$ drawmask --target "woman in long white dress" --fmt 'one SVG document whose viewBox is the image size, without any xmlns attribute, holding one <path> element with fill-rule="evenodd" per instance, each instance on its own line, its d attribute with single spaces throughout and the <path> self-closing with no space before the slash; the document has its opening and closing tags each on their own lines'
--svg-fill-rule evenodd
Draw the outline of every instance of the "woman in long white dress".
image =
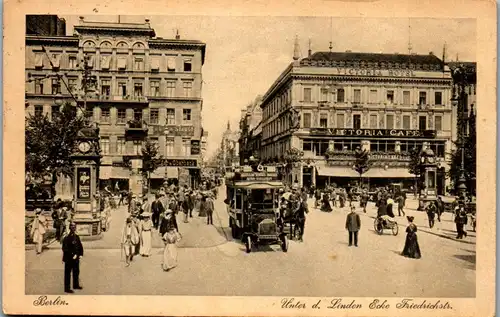
<svg viewBox="0 0 500 317">
<path fill-rule="evenodd" d="M 44 234 L 45 234 L 48 226 L 48 224 L 47 220 L 45 216 L 41 214 L 42 210 L 38 207 L 35 211 L 35 218 L 32 225 L 30 234 L 33 241 L 36 245 L 36 252 L 37 254 L 41 254 L 42 250 Z"/>
<path fill-rule="evenodd" d="M 177 249 L 176 242 L 180 241 L 181 237 L 179 233 L 176 219 L 175 214 L 170 208 L 165 213 L 163 221 L 165 222 L 165 232 L 162 238 L 164 242 L 165 246 L 163 254 L 163 261 L 162 266 L 164 271 L 168 271 L 172 269 L 177 266 Z"/>
<path fill-rule="evenodd" d="M 145 257 L 149 257 L 151 252 L 151 250 L 152 232 L 151 232 L 153 225 L 151 218 L 151 213 L 149 212 L 144 212 L 141 216 L 142 218 L 140 226 L 141 238 L 141 243 L 140 252 L 141 256 Z"/>
</svg>

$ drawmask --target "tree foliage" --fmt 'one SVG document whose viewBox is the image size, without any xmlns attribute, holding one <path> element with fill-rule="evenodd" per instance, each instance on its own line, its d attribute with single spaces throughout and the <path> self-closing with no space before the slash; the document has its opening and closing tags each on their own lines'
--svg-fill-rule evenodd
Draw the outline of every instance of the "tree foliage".
<svg viewBox="0 0 500 317">
<path fill-rule="evenodd" d="M 465 138 L 464 147 L 464 174 L 466 182 L 469 192 L 475 193 L 476 171 L 476 140 L 475 133 L 471 133 L 468 137 Z M 449 162 L 450 168 L 448 172 L 448 176 L 451 180 L 455 187 L 458 186 L 458 179 L 460 178 L 461 170 L 462 155 L 460 145 L 459 143 L 455 142 L 455 150 L 452 151 Z"/>
<path fill-rule="evenodd" d="M 362 177 L 363 174 L 370 169 L 371 165 L 370 159 L 368 151 L 361 149 L 357 148 L 355 152 L 355 159 L 354 170 Z"/>
<path fill-rule="evenodd" d="M 59 112 L 52 113 L 51 119 L 46 115 L 37 114 L 28 116 L 25 122 L 25 170 L 30 179 L 30 183 L 38 183 L 45 179 L 50 178 L 54 187 L 58 175 L 62 175 L 71 177 L 73 174 L 71 155 L 77 141 L 77 137 L 79 130 L 87 126 L 87 122 L 85 118 L 77 115 L 76 108 L 69 103 L 62 105 Z"/>
<path fill-rule="evenodd" d="M 141 171 L 143 175 L 148 181 L 148 189 L 149 187 L 150 176 L 158 167 L 165 165 L 165 160 L 163 156 L 159 154 L 159 147 L 148 139 L 143 145 L 141 152 L 142 166 Z"/>
<path fill-rule="evenodd" d="M 419 179 L 420 179 L 423 172 L 423 170 L 421 160 L 421 150 L 415 147 L 409 151 L 410 161 L 408 167 L 408 169 L 409 173 L 414 175 L 415 179 L 415 192 L 417 192 L 420 185 Z"/>
</svg>

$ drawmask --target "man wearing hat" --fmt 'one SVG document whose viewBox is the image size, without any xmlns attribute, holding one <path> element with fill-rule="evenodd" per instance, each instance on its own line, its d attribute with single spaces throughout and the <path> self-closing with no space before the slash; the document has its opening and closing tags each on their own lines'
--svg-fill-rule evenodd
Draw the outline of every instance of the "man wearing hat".
<svg viewBox="0 0 500 317">
<path fill-rule="evenodd" d="M 68 216 L 67 213 L 67 207 L 60 207 L 58 208 L 57 208 L 53 211 L 51 216 L 53 220 L 53 226 L 56 230 L 56 238 L 58 241 L 62 241 L 62 234 L 64 230 L 64 228 L 65 222 Z"/>
<path fill-rule="evenodd" d="M 68 235 L 63 239 L 62 247 L 63 253 L 63 262 L 65 263 L 64 276 L 64 289 L 66 293 L 73 293 L 73 290 L 71 290 L 71 274 L 73 274 L 73 289 L 82 289 L 79 282 L 79 261 L 82 256 L 83 258 L 83 246 L 78 235 L 75 233 L 76 228 L 76 224 L 71 222 L 70 227 L 70 231 Z"/>
<path fill-rule="evenodd" d="M 152 202 L 151 207 L 152 217 L 153 227 L 158 230 L 159 224 L 160 216 L 164 211 L 164 207 L 160 199 L 162 197 L 161 196 L 158 192 L 155 196 L 155 201 Z"/>
<path fill-rule="evenodd" d="M 354 243 L 355 247 L 358 247 L 358 233 L 360 229 L 361 224 L 360 217 L 355 211 L 355 207 L 353 204 L 351 207 L 351 211 L 347 216 L 346 220 L 346 224 L 345 226 L 349 233 L 349 246 L 353 246 L 352 245 L 354 239 Z"/>
<path fill-rule="evenodd" d="M 141 243 L 140 252 L 141 256 L 145 257 L 149 257 L 151 252 L 151 241 L 152 237 L 151 232 L 153 225 L 151 218 L 151 213 L 147 211 L 141 214 L 140 230 L 141 234 Z"/>
<path fill-rule="evenodd" d="M 36 208 L 35 211 L 35 218 L 32 224 L 30 235 L 32 239 L 32 240 L 36 245 L 36 253 L 39 254 L 42 252 L 43 240 L 48 225 L 46 217 L 43 214 L 42 216 L 42 212 L 41 208 Z"/>
<path fill-rule="evenodd" d="M 213 220 L 214 204 L 213 200 L 212 195 L 211 193 L 208 193 L 204 204 L 205 211 L 207 215 L 207 225 L 213 225 Z"/>
</svg>

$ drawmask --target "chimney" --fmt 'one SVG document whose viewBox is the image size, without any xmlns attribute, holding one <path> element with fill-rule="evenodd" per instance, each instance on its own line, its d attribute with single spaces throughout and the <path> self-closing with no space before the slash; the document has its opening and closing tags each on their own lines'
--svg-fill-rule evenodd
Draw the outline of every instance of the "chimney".
<svg viewBox="0 0 500 317">
<path fill-rule="evenodd" d="M 79 19 L 80 23 L 84 22 L 84 16 L 80 16 Z"/>
<path fill-rule="evenodd" d="M 308 53 L 308 57 L 311 57 L 312 53 L 311 46 L 311 39 L 309 39 L 309 46 Z"/>
<path fill-rule="evenodd" d="M 150 23 L 150 19 L 145 19 L 145 23 L 148 24 Z"/>
<path fill-rule="evenodd" d="M 177 28 L 176 33 L 175 39 L 178 40 L 180 39 L 179 31 Z"/>
<path fill-rule="evenodd" d="M 430 50 L 429 55 L 434 55 L 434 53 L 435 52 L 431 51 Z"/>
<path fill-rule="evenodd" d="M 299 46 L 298 37 L 296 34 L 294 45 L 294 46 L 293 60 L 297 60 L 296 61 L 300 58 L 300 51 Z"/>
</svg>

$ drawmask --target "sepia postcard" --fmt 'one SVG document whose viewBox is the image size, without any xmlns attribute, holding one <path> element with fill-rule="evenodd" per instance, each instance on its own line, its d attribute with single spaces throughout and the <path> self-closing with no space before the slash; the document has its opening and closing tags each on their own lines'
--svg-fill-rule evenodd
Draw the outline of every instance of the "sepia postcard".
<svg viewBox="0 0 500 317">
<path fill-rule="evenodd" d="M 3 274 L 3 313 L 8 314 L 66 315 L 215 316 L 495 316 L 496 175 L 496 3 L 492 1 L 284 1 L 124 1 L 23 0 L 4 2 Z"/>
</svg>

